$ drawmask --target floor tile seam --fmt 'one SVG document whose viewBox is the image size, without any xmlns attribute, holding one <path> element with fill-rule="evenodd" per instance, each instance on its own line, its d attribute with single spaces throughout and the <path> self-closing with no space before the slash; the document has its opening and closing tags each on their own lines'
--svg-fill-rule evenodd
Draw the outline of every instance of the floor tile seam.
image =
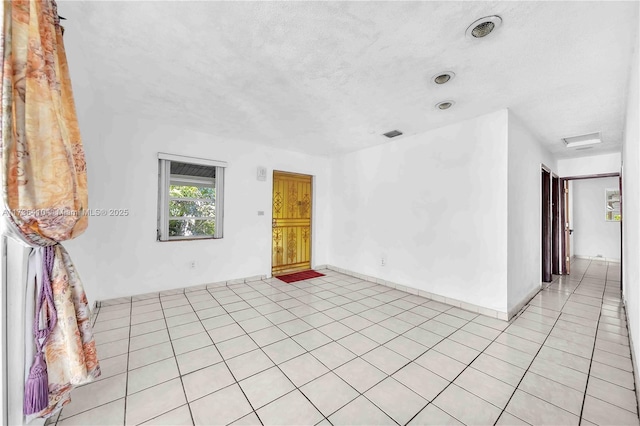
<svg viewBox="0 0 640 426">
<path fill-rule="evenodd" d="M 432 401 L 434 401 L 447 389 L 452 385 L 457 378 L 461 375 L 469 368 L 471 368 L 477 371 L 481 371 L 471 367 L 471 364 L 483 354 L 486 352 L 486 347 L 483 351 L 479 351 L 479 354 L 477 355 L 468 363 L 466 365 L 460 373 L 456 375 L 450 382 L 447 378 L 442 377 L 449 382 L 440 392 L 433 397 Z M 497 340 L 505 331 L 501 331 L 494 339 L 492 339 L 487 348 Z M 470 391 L 462 388 L 468 392 L 494 406 L 495 405 Z M 425 406 L 408 421 L 407 424 L 411 422 L 426 406 Z M 434 404 L 437 407 L 447 414 L 459 421 L 456 417 Z M 457 331 L 461 329 L 473 320 L 469 320 L 469 321 L 457 329 L 455 330 Z M 439 351 L 434 349 L 435 351 L 456 361 L 458 361 L 446 354 L 443 354 Z M 487 373 L 481 372 L 484 374 L 486 374 L 495 379 L 500 380 L 492 376 Z M 429 350 L 433 349 L 433 347 L 428 350 L 424 352 L 421 356 L 428 352 Z M 441 377 L 438 373 L 433 371 L 431 372 Z M 500 414 L 496 420 L 497 421 L 502 414 Z M 455 332 L 454 330 L 449 336 Z M 461 421 L 461 423 L 465 423 Z M 489 354 L 486 355 L 490 356 Z M 499 407 L 496 408 L 500 409 Z"/>
<path fill-rule="evenodd" d="M 348 316 L 341 319 L 337 320 L 332 317 L 329 317 L 334 321 L 332 322 L 337 322 L 354 331 L 352 332 L 354 333 L 348 333 L 350 334 L 341 337 L 340 339 L 344 338 L 356 333 L 363 334 L 359 332 L 362 330 L 355 330 L 347 325 L 341 323 L 342 319 L 350 318 L 351 317 L 355 316 L 359 316 L 359 313 L 354 313 L 350 311 L 348 311 L 352 314 Z M 274 324 L 274 326 L 275 326 L 284 333 L 290 338 L 294 338 L 293 337 L 303 333 L 305 332 L 298 333 L 294 335 L 290 335 L 279 327 L 279 325 L 287 322 L 289 321 L 285 321 L 285 322 L 278 324 Z M 329 336 L 324 333 L 321 332 L 323 331 L 318 330 L 318 327 L 315 327 L 310 324 L 309 324 L 312 328 L 317 330 L 327 337 L 337 342 L 337 340 L 335 340 L 330 336 Z M 400 312 L 397 314 L 393 316 L 389 316 L 389 318 L 397 316 L 398 315 L 411 309 L 413 309 L 413 307 L 408 309 L 403 309 L 402 312 Z M 385 318 L 385 319 L 376 322 L 372 321 L 370 321 L 374 324 L 378 324 L 378 326 L 380 322 L 382 322 L 388 319 L 388 318 Z M 397 334 L 397 332 L 388 328 L 383 325 L 379 325 L 383 327 L 388 330 Z M 296 319 L 300 319 L 306 323 L 302 318 L 294 314 L 291 314 L 297 317 L 296 318 Z M 291 313 L 290 310 L 292 308 L 283 308 L 283 310 L 285 310 Z M 318 310 L 320 313 L 333 308 L 328 308 L 322 311 Z M 430 318 L 425 321 L 426 322 L 434 318 Z M 388 304 L 391 302 L 385 302 L 387 303 L 382 303 L 384 304 Z M 376 308 L 370 308 L 366 310 L 374 309 Z M 305 305 L 309 306 L 309 305 L 303 302 Z M 379 344 L 379 346 L 382 346 L 384 344 Z M 404 333 L 401 333 L 397 335 L 401 335 Z M 431 299 L 427 299 L 428 302 Z M 266 316 L 262 314 L 260 314 L 263 316 Z M 422 306 L 420 305 L 415 305 L 418 306 Z M 397 309 L 401 309 L 403 308 L 399 308 Z M 307 330 L 304 332 L 308 331 L 310 330 Z M 367 337 L 366 334 L 365 337 Z M 400 354 L 399 354 L 399 355 L 403 356 Z M 364 312 L 366 311 L 361 311 Z M 401 318 L 400 320 L 402 321 Z M 406 323 L 409 324 L 411 323 Z M 414 328 L 416 327 L 411 327 Z M 331 303 L 330 301 L 329 303 Z M 381 304 L 380 306 L 382 306 Z M 293 321 L 292 319 L 291 321 Z M 330 322 L 329 324 L 331 324 Z M 377 341 L 376 343 L 378 343 Z M 387 343 L 386 341 L 385 343 Z M 323 344 L 322 346 L 324 346 Z"/>
<path fill-rule="evenodd" d="M 167 318 L 163 307 L 162 311 L 163 315 L 163 319 L 165 320 L 165 325 L 167 328 L 167 333 L 169 336 L 169 341 L 173 355 L 173 359 L 175 363 L 183 393 L 185 401 L 187 405 L 192 423 L 195 425 L 195 421 L 193 415 L 188 399 L 183 379 L 178 362 L 177 356 L 174 345 L 171 335 L 168 330 Z M 193 310 L 190 302 L 189 304 Z M 171 410 L 166 412 L 173 411 Z M 159 414 L 161 415 L 165 413 Z"/>
<path fill-rule="evenodd" d="M 59 423 L 87 413 L 91 411 L 105 406 L 114 402 L 122 400 L 126 400 L 126 395 L 106 402 L 95 406 L 95 407 L 85 410 L 79 412 L 67 417 L 63 418 L 61 418 L 60 413 L 56 421 L 49 424 L 50 425 Z M 124 421 L 122 424 L 125 425 Z"/>
<path fill-rule="evenodd" d="M 128 371 L 130 347 L 130 325 L 129 328 L 129 338 L 128 342 L 126 356 L 127 354 L 127 360 L 126 362 L 127 366 L 125 372 L 120 374 L 125 374 L 125 392 L 123 397 L 107 402 L 98 406 L 93 407 L 90 409 L 79 412 L 73 415 L 68 417 L 69 418 L 73 417 L 110 403 L 120 399 L 124 399 L 124 405 L 123 416 L 124 416 L 122 424 L 126 424 L 126 416 L 128 384 Z M 60 419 L 63 409 L 60 413 L 56 422 L 60 421 L 65 419 Z M 120 354 L 115 356 L 121 356 L 125 354 Z M 118 375 L 116 375 L 109 377 L 114 377 Z M 123 338 L 118 340 L 124 340 Z M 113 357 L 109 357 L 108 359 Z"/>
<path fill-rule="evenodd" d="M 613 402 L 607 401 L 600 398 L 591 394 L 585 394 L 592 398 L 602 402 L 608 404 L 625 411 L 634 415 L 637 416 L 639 415 L 638 412 L 634 412 Z M 638 409 L 637 402 L 636 403 L 636 410 Z M 623 388 L 627 391 L 629 389 Z M 636 393 L 635 392 L 631 390 L 630 391 L 632 392 Z M 634 399 L 636 399 L 635 396 L 634 394 Z"/>
<path fill-rule="evenodd" d="M 556 319 L 554 323 L 552 328 L 547 335 L 529 364 L 524 373 L 516 385 L 512 394 L 507 401 L 501 413 L 498 418 L 494 424 L 498 421 L 505 411 L 513 397 L 519 388 L 522 382 L 533 364 L 538 357 L 540 352 L 544 346 L 560 317 L 560 314 Z M 520 317 L 521 314 L 526 311 L 529 306 L 528 302 L 516 316 L 514 320 Z M 564 301 L 563 307 L 568 302 Z M 537 296 L 542 290 L 542 289 L 535 295 Z M 580 414 L 579 419 L 583 418 Z M 586 392 L 586 386 L 585 388 L 585 394 Z M 548 401 L 542 400 L 548 403 Z"/>
<path fill-rule="evenodd" d="M 594 343 L 594 348 L 604 352 L 607 352 L 609 354 L 615 355 L 626 358 L 631 359 L 631 355 L 629 351 L 629 356 L 625 355 L 621 355 L 606 348 L 602 346 L 599 346 L 596 344 L 597 340 L 595 340 Z M 609 342 L 611 341 L 603 340 L 606 342 L 611 344 L 618 345 L 622 346 L 630 351 L 630 347 L 630 346 L 614 342 Z M 601 339 L 600 342 L 602 341 Z"/>
<path fill-rule="evenodd" d="M 309 382 L 310 383 L 329 373 L 333 373 L 354 390 L 359 396 L 363 396 L 364 397 L 368 400 L 395 422 L 395 419 L 389 415 L 386 411 L 383 410 L 379 407 L 372 401 L 364 395 L 365 394 L 360 392 L 356 389 L 349 383 L 345 381 L 336 373 L 335 374 L 335 369 L 336 369 L 352 361 L 357 358 L 361 359 L 368 364 L 375 368 L 379 370 L 380 369 L 366 360 L 366 359 L 362 358 L 362 356 L 382 346 L 387 343 L 388 343 L 388 341 L 382 344 L 380 344 L 376 341 L 375 341 L 371 339 L 370 340 L 374 341 L 377 345 L 368 351 L 367 351 L 360 355 L 355 354 L 353 355 L 357 355 L 353 359 L 346 362 L 340 365 L 333 369 L 330 368 L 326 365 L 320 360 L 315 357 L 310 351 L 300 345 L 300 346 L 306 351 L 284 362 L 287 362 L 293 359 L 309 354 L 312 356 L 326 368 L 329 370 L 325 373 Z M 280 364 L 273 363 L 275 364 L 275 365 L 288 380 L 292 383 L 295 388 L 296 389 L 300 391 L 302 395 L 304 395 L 307 400 L 316 408 L 321 415 L 323 415 L 326 420 L 330 422 L 328 418 L 330 416 L 341 409 L 342 408 L 350 403 L 354 400 L 358 398 L 357 397 L 351 400 L 341 407 L 336 410 L 332 413 L 328 415 L 324 416 L 326 415 L 320 411 L 318 408 L 296 384 L 292 381 L 280 367 Z M 313 349 L 314 350 L 327 345 L 333 342 L 337 343 L 338 344 L 348 351 L 352 353 L 351 350 L 346 347 L 336 340 L 335 340 L 329 336 L 326 336 L 331 339 L 331 342 L 329 342 L 325 344 Z M 372 386 L 372 387 L 378 384 L 382 381 L 392 376 L 381 370 L 385 375 L 385 378 L 379 381 L 379 382 Z M 394 375 L 399 369 L 403 368 L 410 363 L 415 361 L 409 360 L 408 361 L 405 365 L 404 363 L 402 367 L 395 371 L 394 370 Z M 362 334 L 358 332 L 360 331 L 354 331 L 354 332 L 344 336 L 342 336 L 339 340 L 345 337 L 347 337 L 356 333 Z M 258 347 L 258 348 L 262 350 L 263 348 L 255 342 L 251 336 L 249 336 L 254 342 Z M 288 338 L 292 338 L 294 336 L 290 336 L 285 332 L 278 327 L 283 333 L 287 334 Z M 355 313 L 351 313 L 353 314 L 344 318 L 347 318 L 357 315 L 359 315 Z M 277 397 L 274 401 L 272 401 L 264 405 L 267 405 L 282 397 L 281 395 L 278 399 Z M 386 318 L 378 322 L 373 323 L 378 325 L 378 323 L 387 319 L 389 318 Z M 266 352 L 265 353 L 263 349 L 263 353 L 270 359 L 271 359 Z M 342 320 L 335 320 L 332 322 L 339 322 Z M 399 355 L 406 359 L 408 359 L 407 358 L 400 354 L 397 355 Z M 406 387 L 405 385 L 400 382 L 399 383 L 405 387 Z M 414 391 L 407 387 L 411 392 L 413 392 Z M 386 302 L 383 304 L 388 304 L 391 302 Z M 391 349 L 387 348 L 388 349 L 393 351 L 393 352 L 398 353 Z M 428 352 L 431 348 L 430 348 L 424 353 Z M 351 328 L 345 325 L 345 327 L 352 329 Z M 312 326 L 313 328 L 317 330 L 317 328 Z M 398 315 L 403 312 L 399 312 L 401 313 L 395 314 Z M 368 338 L 365 334 L 363 336 Z M 404 313 L 407 310 L 403 310 Z M 376 309 L 374 308 L 368 308 L 371 309 Z M 295 335 L 302 334 L 300 333 L 299 333 Z M 370 387 L 367 391 L 371 389 Z M 289 310 L 285 308 L 287 311 Z M 308 384 L 307 382 L 305 385 Z M 243 379 L 244 380 L 247 378 Z"/>
<path fill-rule="evenodd" d="M 288 392 L 269 402 L 258 408 L 254 408 L 253 405 L 247 396 L 244 390 L 240 384 L 240 381 L 238 381 L 224 358 L 220 352 L 220 354 L 227 368 L 230 372 L 236 383 L 243 393 L 243 394 L 253 410 L 261 424 L 264 425 L 264 424 L 257 412 L 257 410 L 272 403 L 295 390 L 298 390 L 309 402 L 323 417 L 325 420 L 329 421 L 327 417 L 318 408 L 299 388 L 284 372 L 276 362 L 275 363 L 264 350 L 262 346 L 256 342 L 250 334 L 245 331 L 240 324 L 236 320 L 236 323 L 245 333 L 258 348 L 274 365 L 283 376 L 287 378 L 287 379 L 294 387 L 293 391 Z M 291 358 L 292 359 L 296 358 L 310 352 L 306 350 L 303 346 L 298 344 L 301 347 L 305 350 L 305 352 L 295 357 Z M 255 373 L 252 375 L 242 379 L 242 380 L 246 380 L 248 378 L 261 373 L 267 370 L 262 370 L 262 371 Z M 279 330 L 286 334 L 287 334 L 288 338 L 293 338 L 278 327 L 274 324 Z M 214 341 L 214 346 L 218 347 Z M 270 367 L 267 369 L 274 368 Z M 226 311 L 224 307 L 222 308 Z M 288 311 L 285 307 L 284 309 Z M 297 344 L 295 340 L 293 341 Z M 284 361 L 286 362 L 290 360 Z M 229 340 L 231 339 L 226 339 Z M 281 339 L 284 340 L 286 339 Z"/>
<path fill-rule="evenodd" d="M 589 368 L 587 374 L 587 378 L 584 391 L 582 404 L 580 414 L 580 420 L 582 420 L 584 411 L 585 404 L 588 392 L 589 384 L 589 380 L 591 377 L 591 370 L 593 366 L 593 359 L 595 352 L 596 346 L 594 340 L 594 345 L 592 351 L 591 358 L 589 364 Z M 599 328 L 600 323 L 600 319 L 602 315 L 602 313 L 599 314 L 596 329 L 596 338 L 597 340 L 597 335 Z M 602 300 L 604 300 L 604 294 L 603 292 Z"/>
</svg>

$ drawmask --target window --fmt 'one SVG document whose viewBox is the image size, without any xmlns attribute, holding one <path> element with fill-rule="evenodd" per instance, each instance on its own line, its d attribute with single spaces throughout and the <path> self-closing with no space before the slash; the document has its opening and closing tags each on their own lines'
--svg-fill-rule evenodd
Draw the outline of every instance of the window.
<svg viewBox="0 0 640 426">
<path fill-rule="evenodd" d="M 620 193 L 619 189 L 610 189 L 605 189 L 605 220 L 618 222 L 621 220 L 620 205 Z"/>
<path fill-rule="evenodd" d="M 159 195 L 157 241 L 165 241 L 193 239 L 223 238 L 223 204 L 224 170 L 227 164 L 223 162 L 159 153 Z"/>
</svg>

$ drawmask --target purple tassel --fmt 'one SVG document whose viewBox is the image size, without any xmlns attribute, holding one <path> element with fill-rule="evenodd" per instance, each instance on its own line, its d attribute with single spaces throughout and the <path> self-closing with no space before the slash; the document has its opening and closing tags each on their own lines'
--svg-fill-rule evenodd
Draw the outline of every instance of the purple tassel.
<svg viewBox="0 0 640 426">
<path fill-rule="evenodd" d="M 51 281 L 55 254 L 54 246 L 43 247 L 42 282 L 42 286 L 36 302 L 36 309 L 33 330 L 37 351 L 26 382 L 24 391 L 23 410 L 25 415 L 36 414 L 48 407 L 49 400 L 48 379 L 48 374 L 43 352 L 49 337 L 57 322 L 57 314 L 53 298 L 52 285 Z M 40 329 L 40 321 L 42 316 L 46 316 L 44 328 Z M 47 309 L 43 308 L 46 303 Z"/>
<path fill-rule="evenodd" d="M 46 364 L 41 353 L 37 353 L 34 362 L 31 367 L 27 381 L 25 385 L 24 406 L 24 414 L 27 415 L 38 413 L 48 407 L 48 397 L 49 393 L 48 386 L 48 377 Z"/>
</svg>

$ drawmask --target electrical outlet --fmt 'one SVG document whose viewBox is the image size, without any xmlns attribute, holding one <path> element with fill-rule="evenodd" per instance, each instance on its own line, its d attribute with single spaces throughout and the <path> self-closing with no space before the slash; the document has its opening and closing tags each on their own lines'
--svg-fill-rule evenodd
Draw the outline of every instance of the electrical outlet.
<svg viewBox="0 0 640 426">
<path fill-rule="evenodd" d="M 385 266 L 387 262 L 386 257 L 386 255 L 384 254 L 382 254 L 381 257 L 380 265 L 383 266 Z"/>
<path fill-rule="evenodd" d="M 195 269 L 196 267 L 196 261 L 194 260 L 190 262 L 190 267 L 191 269 Z"/>
</svg>

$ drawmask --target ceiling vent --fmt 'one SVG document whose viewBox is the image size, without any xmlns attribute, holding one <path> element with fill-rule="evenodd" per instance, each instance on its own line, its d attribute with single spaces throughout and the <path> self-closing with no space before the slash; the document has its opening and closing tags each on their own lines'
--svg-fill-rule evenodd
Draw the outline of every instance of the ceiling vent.
<svg viewBox="0 0 640 426">
<path fill-rule="evenodd" d="M 399 136 L 403 134 L 401 131 L 397 130 L 393 130 L 382 134 L 388 138 L 393 138 Z"/>
<path fill-rule="evenodd" d="M 455 77 L 455 73 L 451 71 L 447 71 L 436 74 L 432 77 L 432 81 L 437 84 L 440 85 L 444 84 L 450 81 Z"/>
<path fill-rule="evenodd" d="M 575 148 L 598 144 L 602 143 L 601 137 L 599 132 L 595 132 L 597 133 L 593 133 L 567 138 L 563 138 L 564 143 L 565 143 L 567 148 Z"/>
<path fill-rule="evenodd" d="M 455 102 L 451 100 L 446 100 L 448 101 L 443 101 L 438 103 L 435 105 L 436 109 L 442 110 L 446 110 L 452 107 L 455 103 Z"/>
<path fill-rule="evenodd" d="M 474 39 L 484 38 L 490 34 L 498 28 L 502 23 L 502 19 L 496 15 L 492 15 L 494 16 L 489 16 L 479 19 L 471 24 L 467 29 L 466 32 L 467 37 Z"/>
</svg>

